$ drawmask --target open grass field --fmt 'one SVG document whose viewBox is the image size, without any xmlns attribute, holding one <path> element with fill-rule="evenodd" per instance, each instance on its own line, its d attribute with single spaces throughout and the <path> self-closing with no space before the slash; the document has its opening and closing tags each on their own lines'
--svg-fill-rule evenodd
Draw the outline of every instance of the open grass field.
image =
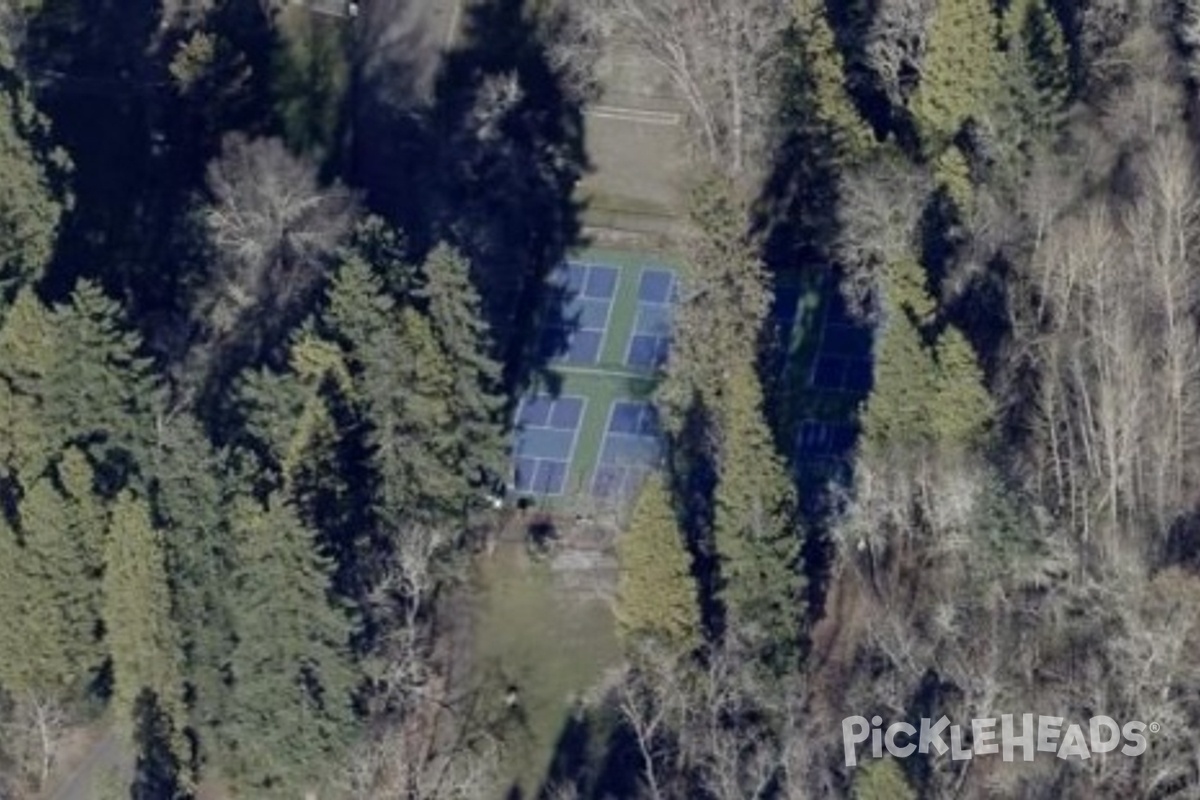
<svg viewBox="0 0 1200 800">
<path fill-rule="evenodd" d="M 584 205 L 584 223 L 591 228 L 609 228 L 649 235 L 671 235 L 676 231 L 689 172 L 684 109 L 666 72 L 643 55 L 618 44 L 600 60 L 597 77 L 604 90 L 596 103 L 585 111 L 585 138 L 592 170 L 577 184 L 577 199 Z"/>
<path fill-rule="evenodd" d="M 473 682 L 499 703 L 510 686 L 518 689 L 520 708 L 506 730 L 502 769 L 505 787 L 516 786 L 524 798 L 535 798 L 559 748 L 557 743 L 577 712 L 580 695 L 600 682 L 606 670 L 620 663 L 621 657 L 610 604 L 604 599 L 581 593 L 564 591 L 546 563 L 533 559 L 522 542 L 505 542 L 498 546 L 492 557 L 478 561 L 474 628 L 477 632 L 473 650 Z"/>
</svg>

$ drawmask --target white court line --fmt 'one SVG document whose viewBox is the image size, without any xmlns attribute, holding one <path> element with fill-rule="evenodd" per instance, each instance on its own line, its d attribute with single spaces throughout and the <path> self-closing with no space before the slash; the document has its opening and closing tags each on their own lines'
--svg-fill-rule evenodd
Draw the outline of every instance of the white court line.
<svg viewBox="0 0 1200 800">
<path fill-rule="evenodd" d="M 582 400 L 582 407 L 579 418 L 573 433 L 571 448 L 566 463 L 566 472 L 561 490 L 554 493 L 549 493 L 545 496 L 554 497 L 566 495 L 568 491 L 578 443 L 581 435 L 589 405 L 589 398 L 584 395 L 571 396 Z"/>
<path fill-rule="evenodd" d="M 597 477 L 600 469 L 603 464 L 603 455 L 605 442 L 609 434 L 609 430 L 616 404 L 622 400 L 615 397 L 610 403 L 606 416 L 604 427 L 601 433 L 600 447 L 598 449 L 595 463 L 592 465 L 591 476 L 589 483 L 589 491 L 594 497 Z"/>
<path fill-rule="evenodd" d="M 637 313 L 627 343 L 623 365 L 628 369 L 638 371 L 642 374 L 656 374 L 662 372 L 663 366 L 653 366 L 649 373 L 640 368 L 630 367 L 629 362 L 634 338 L 638 336 L 646 336 L 650 334 L 638 334 L 638 327 L 644 308 L 648 306 L 667 308 L 670 317 L 672 332 L 665 336 L 655 334 L 656 346 L 658 340 L 667 339 L 669 343 L 668 347 L 673 346 L 674 313 L 676 303 L 673 299 L 676 286 L 676 277 L 675 270 L 661 266 L 650 265 L 641 267 L 638 279 Z M 669 276 L 670 280 L 667 302 L 640 300 L 640 287 L 642 278 L 647 271 L 666 272 Z"/>
<path fill-rule="evenodd" d="M 672 127 L 678 126 L 682 120 L 682 114 L 671 112 L 663 112 L 604 106 L 597 106 L 583 111 L 586 115 L 600 118 Z"/>
<path fill-rule="evenodd" d="M 551 367 L 555 372 L 574 373 L 582 375 L 590 375 L 610 377 L 617 377 L 644 381 L 653 380 L 653 376 L 632 371 L 621 371 L 596 367 L 588 367 L 565 364 L 556 364 Z"/>
<path fill-rule="evenodd" d="M 602 363 L 606 343 L 611 325 L 611 318 L 619 291 L 623 277 L 623 270 L 605 265 L 593 265 L 612 270 L 616 273 L 616 281 L 614 284 L 613 293 L 608 299 L 608 303 L 604 328 L 601 333 L 601 339 L 596 358 L 596 363 Z"/>
<path fill-rule="evenodd" d="M 521 397 L 518 404 L 517 419 L 527 400 L 542 397 L 550 398 L 551 406 L 546 423 L 541 425 L 528 425 L 518 430 L 518 436 L 521 431 L 563 431 L 559 428 L 550 427 L 550 419 L 553 415 L 554 407 L 560 401 L 574 399 L 581 400 L 581 409 L 579 419 L 572 433 L 571 447 L 565 461 L 567 474 L 564 478 L 563 487 L 559 491 L 541 493 L 531 489 L 523 491 L 516 487 L 516 468 L 515 461 L 521 457 L 534 462 L 533 477 L 537 475 L 542 462 L 555 463 L 564 463 L 564 459 L 542 456 L 519 456 L 514 452 L 512 457 L 514 474 L 511 486 L 514 493 L 526 496 L 543 497 L 550 498 L 563 496 L 567 493 L 570 473 L 585 417 L 587 412 L 589 400 L 585 395 L 563 395 L 556 397 L 545 392 L 535 392 L 534 394 Z"/>
</svg>

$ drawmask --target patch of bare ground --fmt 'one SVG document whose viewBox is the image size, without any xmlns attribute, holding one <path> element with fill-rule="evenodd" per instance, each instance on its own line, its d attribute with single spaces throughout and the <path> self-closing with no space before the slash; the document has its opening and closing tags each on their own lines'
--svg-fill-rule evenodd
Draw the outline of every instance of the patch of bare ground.
<svg viewBox="0 0 1200 800">
<path fill-rule="evenodd" d="M 812 666 L 812 701 L 822 711 L 827 712 L 828 718 L 840 718 L 845 691 L 845 678 L 849 672 L 859 644 L 867 634 L 867 624 L 873 601 L 864 591 L 862 583 L 851 570 L 841 570 L 831 581 L 825 605 L 825 613 L 813 628 L 810 662 Z"/>
</svg>

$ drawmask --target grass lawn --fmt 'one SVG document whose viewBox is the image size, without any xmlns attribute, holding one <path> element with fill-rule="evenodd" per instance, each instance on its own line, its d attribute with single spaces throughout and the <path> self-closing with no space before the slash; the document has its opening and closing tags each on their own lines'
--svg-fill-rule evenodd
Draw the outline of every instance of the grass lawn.
<svg viewBox="0 0 1200 800">
<path fill-rule="evenodd" d="M 556 584 L 546 564 L 531 559 L 522 543 L 505 542 L 499 545 L 491 558 L 478 561 L 478 592 L 475 607 L 474 682 L 500 703 L 508 686 L 517 687 L 524 718 L 516 718 L 506 732 L 502 767 L 505 791 L 515 784 L 521 788 L 523 797 L 534 798 L 552 762 L 560 735 L 568 725 L 578 697 L 599 682 L 606 670 L 620 663 L 621 656 L 610 605 L 603 599 L 571 592 Z"/>
<path fill-rule="evenodd" d="M 347 40 L 350 28 L 345 20 L 318 15 L 303 6 L 287 5 L 278 16 L 280 46 L 274 54 L 272 86 L 277 113 L 281 121 L 286 139 L 293 148 L 323 157 L 329 155 L 335 147 L 351 70 Z"/>
</svg>

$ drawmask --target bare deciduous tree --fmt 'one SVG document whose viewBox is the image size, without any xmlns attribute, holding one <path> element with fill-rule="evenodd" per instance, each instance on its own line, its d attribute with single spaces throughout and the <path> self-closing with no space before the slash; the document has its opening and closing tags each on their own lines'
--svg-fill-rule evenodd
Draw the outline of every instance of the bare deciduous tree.
<svg viewBox="0 0 1200 800">
<path fill-rule="evenodd" d="M 0 727 L 4 732 L 5 750 L 10 757 L 16 760 L 19 771 L 25 780 L 37 791 L 45 786 L 55 764 L 68 724 L 67 712 L 54 698 L 32 691 L 28 691 L 15 698 L 11 712 L 11 722 Z"/>
<path fill-rule="evenodd" d="M 375 729 L 361 742 L 347 762 L 343 783 L 355 798 L 411 798 L 415 800 L 480 800 L 494 795 L 501 760 L 500 743 L 492 732 L 494 721 L 485 694 L 474 690 L 461 697 L 452 697 L 445 662 L 452 657 L 437 654 L 431 628 L 436 596 L 445 576 L 440 573 L 441 562 L 458 538 L 446 528 L 412 527 L 390 538 L 397 546 L 392 560 L 379 579 L 371 597 L 376 619 L 390 621 L 381 637 L 384 641 L 372 668 Z"/>
<path fill-rule="evenodd" d="M 339 185 L 321 186 L 314 166 L 291 154 L 279 139 L 249 139 L 239 133 L 226 137 L 221 156 L 208 167 L 207 182 L 212 198 L 203 218 L 218 256 L 217 276 L 207 287 L 201 308 L 206 326 L 220 336 L 235 328 L 252 309 L 283 310 L 309 293 L 321 275 L 321 266 L 349 230 L 356 206 L 352 195 Z"/>
<path fill-rule="evenodd" d="M 913 87 L 925 51 L 928 24 L 938 4 L 932 0 L 885 0 L 876 7 L 865 41 L 865 62 L 874 74 L 879 86 L 894 106 L 903 108 L 908 93 Z"/>
<path fill-rule="evenodd" d="M 784 0 L 588 0 L 579 4 L 578 12 L 597 38 L 627 41 L 669 75 L 672 82 L 689 109 L 701 151 L 713 168 L 740 179 L 753 171 L 768 133 L 775 94 L 775 80 L 783 33 L 790 20 L 791 8 Z"/>
<path fill-rule="evenodd" d="M 843 231 L 838 241 L 837 254 L 844 270 L 842 290 L 851 308 L 862 318 L 872 318 L 877 297 L 880 268 L 910 254 L 921 210 L 921 200 L 930 188 L 928 178 L 913 170 L 886 162 L 847 177 L 842 186 L 838 215 Z"/>
<path fill-rule="evenodd" d="M 1016 340 L 1028 344 L 1020 356 L 1039 377 L 1031 424 L 1037 450 L 1037 482 L 1084 539 L 1111 560 L 1127 552 L 1127 545 L 1149 552 L 1158 547 L 1176 518 L 1190 506 L 1200 481 L 1200 440 L 1194 433 L 1200 421 L 1200 334 L 1196 326 L 1196 239 L 1200 214 L 1191 146 L 1179 135 L 1160 136 L 1134 167 L 1135 196 L 1117 211 L 1094 205 L 1082 215 L 1063 219 L 1048 231 L 1044 245 L 1033 255 L 1028 276 L 1032 301 L 1018 310 Z M 1151 530 L 1150 541 L 1126 542 L 1130 530 Z"/>
<path fill-rule="evenodd" d="M 602 54 L 604 45 L 595 26 L 595 17 L 575 0 L 554 0 L 551 5 L 540 12 L 538 18 L 540 37 L 544 44 L 547 63 L 566 91 L 577 101 L 584 102 L 594 98 L 599 90 L 596 68 Z"/>
<path fill-rule="evenodd" d="M 501 757 L 498 742 L 479 730 L 472 735 L 441 740 L 442 732 L 435 727 L 427 727 L 424 719 L 410 718 L 409 724 L 390 724 L 361 744 L 350 757 L 343 782 L 350 795 L 358 800 L 391 800 L 396 797 L 414 800 L 485 800 L 494 796 L 499 775 Z"/>
<path fill-rule="evenodd" d="M 625 723 L 634 734 L 642 761 L 643 776 L 649 796 L 655 800 L 668 796 L 660 773 L 669 754 L 677 745 L 675 733 L 687 703 L 686 673 L 687 665 L 681 656 L 644 642 L 635 652 L 635 666 L 630 667 L 618 682 L 615 693 L 618 708 Z"/>
</svg>

